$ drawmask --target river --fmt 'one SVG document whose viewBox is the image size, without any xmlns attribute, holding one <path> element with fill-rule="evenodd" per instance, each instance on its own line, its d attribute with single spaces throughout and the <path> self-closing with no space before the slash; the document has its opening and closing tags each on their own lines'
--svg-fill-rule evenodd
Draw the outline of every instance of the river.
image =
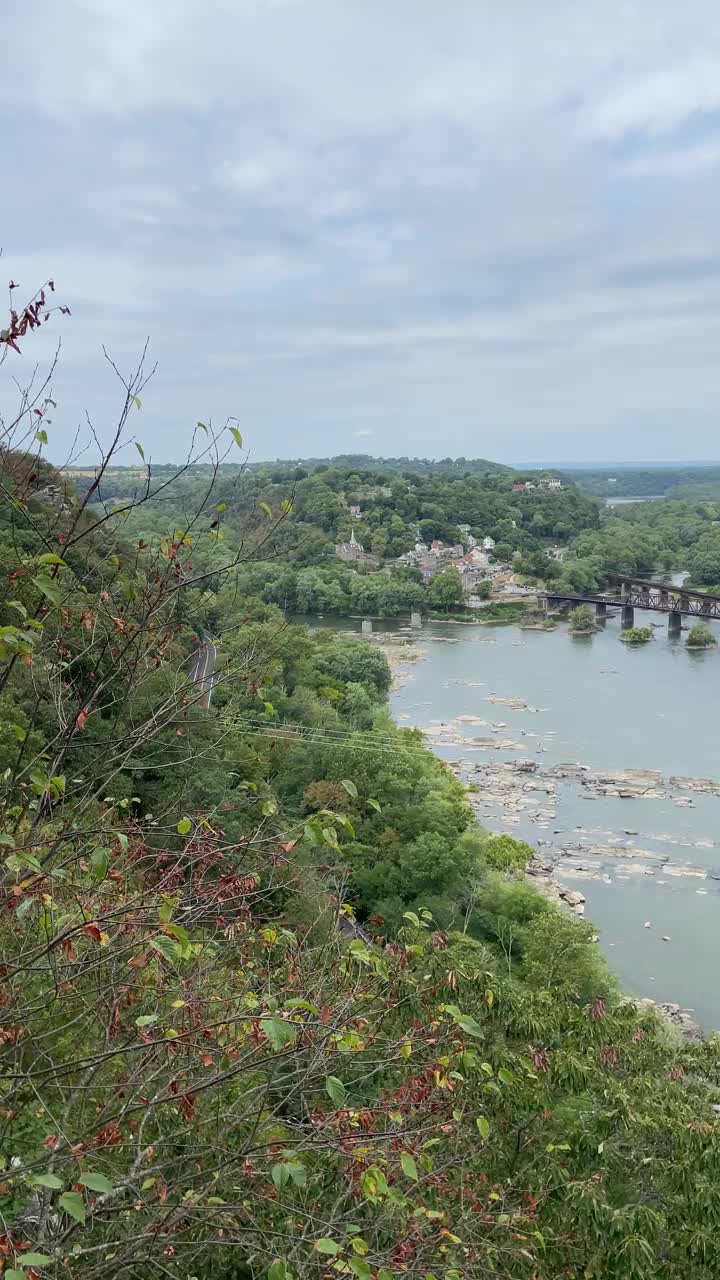
<svg viewBox="0 0 720 1280">
<path fill-rule="evenodd" d="M 691 1007 L 704 1027 L 720 1027 L 720 881 L 710 878 L 720 863 L 720 796 L 666 785 L 672 775 L 720 779 L 720 753 L 712 708 L 720 667 L 718 651 L 687 653 L 682 640 L 668 639 L 664 615 L 636 613 L 636 625 L 654 625 L 654 642 L 638 649 L 619 642 L 619 620 L 614 616 L 591 638 L 572 638 L 563 624 L 554 632 L 525 631 L 516 626 L 425 625 L 419 635 L 420 656 L 392 697 L 392 709 L 400 724 L 430 729 L 428 741 L 445 759 L 461 762 L 461 775 L 479 786 L 476 798 L 479 817 L 487 826 L 521 836 L 562 864 L 561 882 L 586 894 L 588 917 L 597 925 L 602 947 L 626 990 Z M 525 781 L 540 783 L 548 771 L 565 761 L 588 765 L 592 770 L 655 769 L 663 775 L 652 799 L 600 795 L 572 780 L 552 779 L 555 795 L 521 791 Z M 483 791 L 495 796 L 498 763 L 534 762 L 535 775 L 518 774 L 519 790 L 484 804 Z M 499 745 L 472 744 L 472 738 L 491 739 Z M 514 705 L 490 700 L 496 697 L 518 699 Z M 484 727 L 460 716 L 489 721 Z"/>
<path fill-rule="evenodd" d="M 552 632 L 522 630 L 519 626 L 427 624 L 415 632 L 392 621 L 373 625 L 387 634 L 415 638 L 418 658 L 404 667 L 390 701 L 399 725 L 425 728 L 429 746 L 453 765 L 462 779 L 478 787 L 472 796 L 480 821 L 492 830 L 505 831 L 528 840 L 542 857 L 555 862 L 555 880 L 586 895 L 586 915 L 597 927 L 601 946 L 626 991 L 691 1008 L 704 1028 L 720 1027 L 720 878 L 720 814 L 720 795 L 668 784 L 671 776 L 720 779 L 720 755 L 714 711 L 720 667 L 720 650 L 687 653 L 683 639 L 669 639 L 665 615 L 636 611 L 636 624 L 653 626 L 655 640 L 640 649 L 621 644 L 619 618 L 611 615 L 602 630 L 588 638 L 571 638 L 565 623 Z M 591 771 L 658 770 L 660 776 L 641 799 L 604 794 L 604 787 L 556 777 L 557 766 L 568 763 L 588 766 Z M 360 622 L 343 621 L 339 626 L 360 629 Z"/>
</svg>

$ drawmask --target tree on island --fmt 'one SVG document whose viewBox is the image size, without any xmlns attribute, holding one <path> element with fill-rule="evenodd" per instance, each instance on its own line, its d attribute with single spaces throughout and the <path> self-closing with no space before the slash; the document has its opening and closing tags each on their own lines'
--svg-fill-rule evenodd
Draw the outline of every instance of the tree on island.
<svg viewBox="0 0 720 1280">
<path fill-rule="evenodd" d="M 711 648 L 717 645 L 717 639 L 707 624 L 700 622 L 694 625 L 690 630 L 687 637 L 686 643 L 687 649 L 702 649 Z"/>
<path fill-rule="evenodd" d="M 570 628 L 571 634 L 582 635 L 590 634 L 597 629 L 592 606 L 588 604 L 581 604 L 571 611 L 569 615 Z"/>
<path fill-rule="evenodd" d="M 428 590 L 428 602 L 431 609 L 449 611 L 454 608 L 463 606 L 464 599 L 462 581 L 459 571 L 454 568 L 449 568 L 438 573 L 432 578 Z"/>
<path fill-rule="evenodd" d="M 641 645 L 649 642 L 652 638 L 652 629 L 649 627 L 633 627 L 622 633 L 620 639 L 625 643 L 633 645 Z"/>
</svg>

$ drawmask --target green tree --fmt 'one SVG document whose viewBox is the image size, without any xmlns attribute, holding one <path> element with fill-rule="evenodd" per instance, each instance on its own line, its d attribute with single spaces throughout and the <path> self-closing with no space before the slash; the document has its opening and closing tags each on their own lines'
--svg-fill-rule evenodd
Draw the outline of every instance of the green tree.
<svg viewBox="0 0 720 1280">
<path fill-rule="evenodd" d="M 570 611 L 569 617 L 570 629 L 573 634 L 589 634 L 593 632 L 597 629 L 595 618 L 592 606 L 588 604 L 582 604 Z"/>
<path fill-rule="evenodd" d="M 716 637 L 708 625 L 700 622 L 693 625 L 690 629 L 687 636 L 686 643 L 688 648 L 698 649 L 711 648 L 717 645 L 717 641 Z"/>
<path fill-rule="evenodd" d="M 462 581 L 459 571 L 455 568 L 449 568 L 436 573 L 431 580 L 427 594 L 428 604 L 431 608 L 443 611 L 450 611 L 463 605 L 464 598 Z"/>
<path fill-rule="evenodd" d="M 496 834 L 488 837 L 484 842 L 481 849 L 481 857 L 488 867 L 498 871 L 507 871 L 524 869 L 533 856 L 533 851 L 530 845 L 507 834 Z"/>
<path fill-rule="evenodd" d="M 620 639 L 624 642 L 631 645 L 642 645 L 653 639 L 653 633 L 651 627 L 633 627 L 622 632 Z"/>
</svg>

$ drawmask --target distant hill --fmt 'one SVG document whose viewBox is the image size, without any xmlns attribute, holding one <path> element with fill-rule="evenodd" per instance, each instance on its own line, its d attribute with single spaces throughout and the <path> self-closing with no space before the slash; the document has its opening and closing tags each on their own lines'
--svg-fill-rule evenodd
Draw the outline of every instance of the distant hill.
<svg viewBox="0 0 720 1280">
<path fill-rule="evenodd" d="M 513 471 L 512 467 L 485 459 L 452 458 L 448 457 L 438 460 L 406 456 L 385 458 L 364 454 L 343 454 L 325 458 L 306 458 L 290 460 L 279 460 L 274 464 L 280 467 L 298 465 L 309 471 L 332 467 L 350 470 L 371 470 L 375 472 L 400 473 L 404 472 L 421 475 L 464 475 L 468 474 L 477 475 L 498 474 Z"/>
<path fill-rule="evenodd" d="M 582 469 L 560 469 L 559 474 L 576 485 L 585 495 L 599 497 L 633 497 L 664 496 L 683 485 L 683 497 L 690 496 L 688 491 L 696 486 L 720 483 L 720 463 L 705 465 L 680 464 L 676 466 L 638 467 L 614 467 Z"/>
</svg>

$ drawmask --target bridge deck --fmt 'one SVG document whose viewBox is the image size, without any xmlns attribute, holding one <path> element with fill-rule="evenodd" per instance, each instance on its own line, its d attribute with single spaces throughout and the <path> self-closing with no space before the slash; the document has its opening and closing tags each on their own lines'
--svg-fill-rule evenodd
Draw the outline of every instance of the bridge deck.
<svg viewBox="0 0 720 1280">
<path fill-rule="evenodd" d="M 641 592 L 648 591 L 663 593 L 668 593 L 673 596 L 680 595 L 703 602 L 711 602 L 720 604 L 720 597 L 704 592 L 670 584 L 666 581 L 656 581 L 628 575 L 616 574 L 606 574 L 608 583 L 614 585 L 630 584 L 633 589 Z"/>
<path fill-rule="evenodd" d="M 637 590 L 633 580 L 622 579 L 623 582 L 631 581 L 631 591 L 623 597 L 587 593 L 581 594 L 555 593 L 550 590 L 539 594 L 539 598 L 549 602 L 601 604 L 611 608 L 629 607 L 644 610 L 709 618 L 720 619 L 720 598 L 699 593 L 685 592 L 662 583 L 660 587 L 644 582 L 642 590 Z"/>
</svg>

